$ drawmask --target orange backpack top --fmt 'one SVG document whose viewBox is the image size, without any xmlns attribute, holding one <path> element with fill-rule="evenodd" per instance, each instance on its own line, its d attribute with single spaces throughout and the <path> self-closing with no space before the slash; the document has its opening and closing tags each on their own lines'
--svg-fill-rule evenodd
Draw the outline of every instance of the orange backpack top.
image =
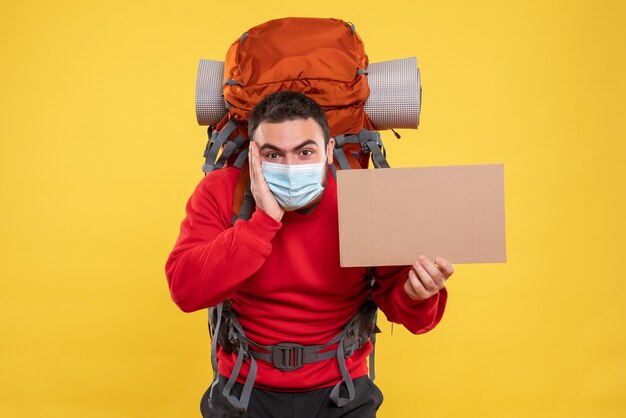
<svg viewBox="0 0 626 418">
<path fill-rule="evenodd" d="M 223 67 L 222 91 L 226 114 L 208 129 L 209 139 L 204 155 L 206 160 L 202 170 L 206 173 L 227 166 L 234 166 L 242 169 L 233 204 L 233 224 L 236 219 L 249 219 L 254 202 L 248 189 L 249 177 L 246 164 L 248 143 L 247 125 L 249 113 L 262 98 L 274 92 L 288 90 L 300 92 L 316 101 L 325 110 L 331 134 L 335 139 L 334 163 L 331 169 L 368 168 L 370 156 L 375 167 L 388 167 L 379 133 L 374 131 L 377 127 L 364 110 L 371 92 L 368 82 L 368 60 L 363 43 L 352 24 L 338 19 L 312 18 L 284 18 L 267 22 L 250 29 L 230 46 Z"/>
<path fill-rule="evenodd" d="M 337 19 L 299 18 L 286 18 L 270 21 L 250 29 L 231 45 L 227 53 L 224 69 L 224 100 L 230 105 L 228 115 L 221 121 L 222 125 L 234 117 L 241 133 L 245 138 L 249 112 L 264 97 L 275 92 L 285 90 L 298 91 L 313 99 L 325 110 L 332 136 L 349 133 L 357 133 L 361 130 L 375 128 L 363 109 L 370 92 L 366 76 L 368 61 L 362 40 L 352 25 Z"/>
</svg>

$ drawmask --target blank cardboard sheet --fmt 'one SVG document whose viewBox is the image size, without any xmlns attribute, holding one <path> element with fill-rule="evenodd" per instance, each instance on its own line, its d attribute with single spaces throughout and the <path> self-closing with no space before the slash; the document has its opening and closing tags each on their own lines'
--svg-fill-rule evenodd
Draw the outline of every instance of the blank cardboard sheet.
<svg viewBox="0 0 626 418">
<path fill-rule="evenodd" d="M 504 202 L 504 170 L 502 164 L 490 165 L 480 165 L 354 170 L 337 171 L 340 245 L 341 265 L 345 267 L 360 266 L 411 265 L 421 253 L 431 258 L 442 256 L 453 263 L 477 263 L 506 262 Z"/>
</svg>

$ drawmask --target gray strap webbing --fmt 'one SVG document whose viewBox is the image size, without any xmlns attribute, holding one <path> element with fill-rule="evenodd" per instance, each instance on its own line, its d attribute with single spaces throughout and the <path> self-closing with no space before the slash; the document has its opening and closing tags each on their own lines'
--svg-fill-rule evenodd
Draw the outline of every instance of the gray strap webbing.
<svg viewBox="0 0 626 418">
<path fill-rule="evenodd" d="M 353 143 L 359 143 L 360 141 L 358 136 L 353 134 L 351 135 L 338 135 L 334 137 L 335 139 L 335 148 L 340 148 L 344 146 L 342 145 Z"/>
<path fill-rule="evenodd" d="M 351 169 L 343 149 L 343 145 L 353 143 L 359 143 L 363 151 L 371 154 L 372 161 L 375 168 L 388 168 L 390 167 L 382 150 L 383 145 L 379 133 L 364 129 L 359 132 L 359 135 L 339 135 L 335 136 L 335 142 L 334 157 L 337 159 L 340 169 Z"/>
<path fill-rule="evenodd" d="M 382 151 L 383 144 L 379 133 L 367 130 L 363 130 L 358 133 L 358 138 L 364 151 L 371 153 L 373 163 L 375 168 L 388 168 L 390 167 Z"/>
<path fill-rule="evenodd" d="M 233 165 L 235 167 L 241 169 L 248 156 L 248 153 L 249 149 L 247 148 L 242 151 L 239 154 L 236 160 Z"/>
<path fill-rule="evenodd" d="M 241 207 L 238 216 L 232 215 L 232 224 L 234 225 L 237 220 L 240 219 L 245 220 L 249 220 L 252 214 L 252 210 L 254 206 L 255 202 L 250 188 L 250 184 L 249 184 L 244 194 Z"/>
<path fill-rule="evenodd" d="M 251 191 L 250 185 L 249 184 L 244 195 L 244 197 L 239 215 L 240 219 L 244 219 L 246 220 L 250 219 L 253 207 L 254 207 L 255 201 Z"/>
<path fill-rule="evenodd" d="M 205 162 L 202 169 L 206 175 L 215 168 L 215 162 L 218 154 L 222 146 L 230 136 L 234 132 L 237 127 L 236 123 L 233 119 L 225 125 L 221 131 L 212 133 L 215 138 L 211 138 L 210 144 L 207 150 Z"/>
<path fill-rule="evenodd" d="M 335 158 L 339 164 L 340 169 L 347 170 L 351 168 L 344 151 L 342 147 L 346 144 L 353 143 L 359 143 L 359 138 L 355 135 L 338 135 L 334 137 L 335 139 L 335 147 L 333 153 Z"/>
<path fill-rule="evenodd" d="M 214 166 L 215 169 L 219 169 L 223 167 L 228 161 L 233 154 L 236 153 L 246 140 L 246 139 L 239 135 L 234 140 L 228 141 L 221 154 Z"/>
<path fill-rule="evenodd" d="M 369 356 L 369 376 L 372 383 L 375 379 L 375 359 L 376 337 L 377 333 L 381 332 L 377 325 L 378 307 L 374 313 L 373 324 L 374 322 L 374 327 L 372 332 L 369 336 L 369 339 L 372 345 L 372 350 Z M 367 267 L 365 277 L 369 284 L 369 289 L 368 300 L 373 300 L 371 293 L 376 281 L 375 277 L 376 273 L 375 267 Z"/>
<path fill-rule="evenodd" d="M 217 362 L 217 346 L 219 331 L 221 324 L 222 315 L 223 307 L 223 303 L 219 303 L 215 308 L 217 315 L 215 329 L 212 330 L 211 353 L 211 363 L 213 371 L 213 381 L 211 385 L 209 396 L 210 403 L 212 401 L 213 391 L 216 386 L 217 386 L 219 379 L 218 367 Z M 209 323 L 210 325 L 211 310 L 209 308 Z"/>
<path fill-rule="evenodd" d="M 320 353 L 318 352 L 322 346 L 303 346 L 303 350 L 302 363 L 305 364 L 314 363 L 323 360 L 334 358 L 336 354 L 335 350 Z M 282 353 L 280 344 L 268 348 L 269 353 L 266 353 L 254 351 L 250 351 L 250 354 L 255 358 L 263 360 L 272 363 L 275 356 L 280 356 Z"/>
<path fill-rule="evenodd" d="M 372 383 L 375 379 L 375 358 L 376 336 L 376 329 L 375 329 L 370 336 L 370 340 L 372 344 L 372 350 L 369 356 L 369 376 Z M 375 318 L 378 318 L 377 317 L 377 313 L 376 311 Z M 375 320 L 376 323 L 376 319 Z"/>
<path fill-rule="evenodd" d="M 223 392 L 224 397 L 228 400 L 231 405 L 240 411 L 245 412 L 249 403 L 250 398 L 257 372 L 257 364 L 254 358 L 248 355 L 248 351 L 242 346 L 240 346 L 238 355 L 230 377 L 225 386 Z M 250 368 L 239 399 L 230 394 L 231 390 L 235 383 L 240 373 L 243 362 L 245 357 L 250 358 L 251 363 Z"/>
<path fill-rule="evenodd" d="M 228 315 L 226 322 L 228 329 L 229 341 L 238 343 L 238 355 L 231 374 L 222 393 L 232 406 L 244 412 L 247 408 L 257 373 L 257 364 L 255 358 L 268 361 L 281 370 L 285 371 L 296 370 L 305 364 L 336 357 L 342 378 L 332 389 L 329 398 L 339 407 L 343 407 L 353 400 L 355 396 L 354 384 L 346 366 L 345 359 L 355 352 L 358 331 L 353 326 L 360 324 L 356 317 L 351 320 L 342 331 L 326 343 L 321 345 L 303 346 L 298 344 L 284 343 L 271 346 L 263 346 L 247 338 L 233 311 L 221 309 L 218 304 L 218 314 Z M 241 367 L 246 359 L 250 359 L 250 368 L 240 398 L 231 395 L 231 391 L 241 371 Z M 348 397 L 341 397 L 341 388 L 343 384 L 347 390 Z M 336 350 L 323 351 L 337 342 Z M 256 349 L 266 350 L 266 352 L 256 351 Z M 216 344 L 212 342 L 212 348 Z M 214 340 L 218 337 L 214 335 Z M 255 350 L 251 350 L 253 346 Z"/>
<path fill-rule="evenodd" d="M 377 143 L 373 141 L 368 141 L 367 145 L 371 152 L 372 160 L 375 168 L 389 168 L 389 165 L 386 159 Z"/>
<path fill-rule="evenodd" d="M 342 338 L 337 348 L 337 357 L 341 374 L 342 374 L 342 380 L 333 387 L 329 397 L 338 407 L 343 407 L 355 398 L 355 391 L 354 384 L 346 367 L 344 353 L 344 341 Z M 340 396 L 340 389 L 342 384 L 345 384 L 348 391 L 348 397 L 346 398 Z"/>
<path fill-rule="evenodd" d="M 334 179 L 337 179 L 337 169 L 335 165 L 333 164 L 331 164 L 330 167 L 331 174 Z"/>
<path fill-rule="evenodd" d="M 239 338 L 239 346 L 237 358 L 230 376 L 224 388 L 222 393 L 232 406 L 240 411 L 245 412 L 247 408 L 257 373 L 257 365 L 256 360 L 249 355 L 248 345 L 244 339 Z M 231 391 L 237 379 L 241 372 L 241 367 L 245 359 L 250 359 L 250 368 L 239 400 L 235 396 L 231 395 Z M 234 337 L 238 337 L 243 334 L 243 330 L 234 313 L 229 307 L 225 314 L 228 315 L 227 324 L 229 327 L 229 339 L 231 333 Z M 214 335 L 214 340 L 218 337 Z"/>
<path fill-rule="evenodd" d="M 242 82 L 231 79 L 227 79 L 226 81 L 225 79 L 225 83 L 229 85 L 238 85 L 243 87 L 245 85 Z"/>
<path fill-rule="evenodd" d="M 334 156 L 334 157 L 337 161 L 339 163 L 340 169 L 345 170 L 351 169 L 350 168 L 350 166 L 348 162 L 344 152 L 342 148 L 338 147 L 340 148 L 335 148 L 333 152 Z"/>
<path fill-rule="evenodd" d="M 337 358 L 342 380 L 335 385 L 332 390 L 329 397 L 338 407 L 343 407 L 353 400 L 355 396 L 355 391 L 354 384 L 346 366 L 344 343 L 348 332 L 345 330 L 323 345 L 305 346 L 300 346 L 303 350 L 303 356 L 299 359 L 302 364 L 311 363 L 322 360 Z M 270 352 L 264 353 L 250 350 L 246 352 L 254 358 L 258 358 L 269 362 L 275 364 L 276 355 L 281 356 L 283 353 L 283 348 L 293 348 L 293 345 L 289 344 L 269 346 L 259 346 L 242 335 L 237 335 L 238 338 L 247 345 L 253 345 Z M 345 385 L 348 392 L 348 397 L 340 397 L 341 384 Z M 337 350 L 322 352 L 320 351 L 338 342 Z M 239 370 L 236 363 L 233 373 Z"/>
<path fill-rule="evenodd" d="M 243 336 L 238 336 L 238 338 L 243 338 L 249 344 L 267 351 L 267 353 L 257 351 L 249 350 L 249 354 L 256 358 L 272 363 L 280 369 L 276 364 L 275 359 L 287 351 L 297 346 L 302 349 L 302 356 L 299 360 L 302 365 L 316 362 L 333 358 L 337 356 L 336 350 L 326 351 L 321 351 L 334 344 L 343 341 L 348 333 L 344 330 L 325 344 L 319 345 L 303 346 L 295 344 L 280 344 L 269 346 L 263 346 L 255 343 Z M 345 356 L 342 349 L 342 357 Z"/>
</svg>

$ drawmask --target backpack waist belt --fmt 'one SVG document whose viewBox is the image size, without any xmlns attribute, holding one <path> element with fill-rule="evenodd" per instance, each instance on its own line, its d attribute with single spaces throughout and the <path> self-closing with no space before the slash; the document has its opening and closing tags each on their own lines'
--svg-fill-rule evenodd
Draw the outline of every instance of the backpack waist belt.
<svg viewBox="0 0 626 418">
<path fill-rule="evenodd" d="M 301 368 L 303 365 L 333 358 L 337 356 L 337 352 L 333 350 L 329 351 L 321 352 L 327 346 L 323 345 L 317 345 L 305 346 L 293 343 L 280 343 L 275 345 L 261 347 L 269 352 L 267 353 L 249 350 L 249 354 L 253 357 L 272 363 L 277 368 L 282 371 L 292 371 Z"/>
<path fill-rule="evenodd" d="M 355 396 L 355 390 L 353 382 L 346 366 L 345 359 L 349 357 L 358 349 L 362 348 L 368 340 L 364 333 L 368 334 L 372 331 L 363 330 L 362 318 L 373 315 L 369 321 L 375 323 L 375 304 L 366 303 L 355 317 L 344 328 L 341 332 L 324 344 L 318 345 L 304 345 L 293 343 L 281 343 L 266 346 L 258 344 L 246 337 L 242 328 L 231 309 L 223 309 L 218 305 L 218 315 L 223 317 L 226 330 L 221 333 L 217 329 L 213 337 L 216 341 L 221 334 L 228 341 L 220 341 L 220 346 L 227 351 L 237 353 L 237 357 L 230 377 L 223 390 L 223 394 L 230 403 L 236 408 L 243 411 L 247 409 L 257 371 L 256 358 L 270 363 L 280 370 L 286 372 L 296 370 L 307 364 L 330 359 L 337 358 L 342 380 L 335 385 L 331 391 L 329 398 L 339 407 L 346 406 Z M 231 390 L 241 372 L 241 368 L 244 360 L 250 360 L 250 368 L 240 398 L 231 395 Z M 348 397 L 340 397 L 340 388 L 343 383 L 348 391 Z M 219 379 L 216 367 L 214 373 L 215 378 L 211 390 L 211 394 Z M 337 343 L 336 348 L 330 348 Z"/>
</svg>

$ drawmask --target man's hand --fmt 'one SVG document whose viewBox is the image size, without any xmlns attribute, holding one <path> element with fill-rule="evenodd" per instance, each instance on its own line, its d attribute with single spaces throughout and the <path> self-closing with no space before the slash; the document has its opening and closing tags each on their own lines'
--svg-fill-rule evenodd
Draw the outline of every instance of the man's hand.
<svg viewBox="0 0 626 418">
<path fill-rule="evenodd" d="M 418 300 L 424 300 L 433 296 L 445 287 L 446 280 L 454 273 L 454 266 L 442 258 L 436 258 L 436 264 L 430 261 L 427 257 L 422 255 L 418 259 L 411 267 L 404 285 L 404 290 L 411 299 Z"/>
<path fill-rule="evenodd" d="M 257 207 L 262 210 L 278 222 L 280 222 L 284 213 L 284 209 L 280 206 L 270 190 L 266 182 L 262 173 L 261 160 L 258 145 L 254 142 L 250 140 L 249 151 L 249 168 L 251 183 L 251 190 Z"/>
</svg>

